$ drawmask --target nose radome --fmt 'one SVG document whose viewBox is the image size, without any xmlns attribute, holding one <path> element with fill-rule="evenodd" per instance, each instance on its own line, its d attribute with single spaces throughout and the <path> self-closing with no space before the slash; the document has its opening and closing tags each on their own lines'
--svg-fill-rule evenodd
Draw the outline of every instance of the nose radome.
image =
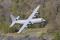
<svg viewBox="0 0 60 40">
<path fill-rule="evenodd" d="M 45 20 L 43 19 L 43 21 L 47 21 Z"/>
<path fill-rule="evenodd" d="M 46 21 L 46 20 L 42 18 L 42 21 Z"/>
</svg>

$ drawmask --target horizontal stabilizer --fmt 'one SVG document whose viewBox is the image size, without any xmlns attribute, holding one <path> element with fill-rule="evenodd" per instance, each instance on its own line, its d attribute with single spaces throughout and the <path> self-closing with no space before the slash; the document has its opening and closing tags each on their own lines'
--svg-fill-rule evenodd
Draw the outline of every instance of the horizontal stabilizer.
<svg viewBox="0 0 60 40">
<path fill-rule="evenodd" d="M 15 17 L 12 15 L 10 15 L 12 22 L 13 23 L 9 26 L 12 27 L 14 25 L 19 18 L 19 16 Z"/>
</svg>

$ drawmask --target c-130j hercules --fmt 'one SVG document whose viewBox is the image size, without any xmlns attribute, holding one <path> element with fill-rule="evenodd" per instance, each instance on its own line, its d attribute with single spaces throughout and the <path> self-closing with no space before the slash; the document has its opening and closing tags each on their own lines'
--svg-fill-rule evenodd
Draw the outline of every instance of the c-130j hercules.
<svg viewBox="0 0 60 40">
<path fill-rule="evenodd" d="M 23 32 L 21 31 L 26 27 L 28 27 L 28 24 L 40 23 L 46 21 L 45 19 L 41 18 L 34 18 L 36 15 L 37 14 L 39 13 L 37 12 L 40 7 L 40 5 L 38 5 L 33 11 L 32 13 L 27 19 L 23 20 L 19 20 L 19 16 L 15 18 L 13 15 L 10 15 L 10 16 L 12 20 L 12 25 L 11 23 L 10 27 L 14 27 L 12 26 L 16 23 L 23 24 L 19 31 L 17 33 Z"/>
</svg>

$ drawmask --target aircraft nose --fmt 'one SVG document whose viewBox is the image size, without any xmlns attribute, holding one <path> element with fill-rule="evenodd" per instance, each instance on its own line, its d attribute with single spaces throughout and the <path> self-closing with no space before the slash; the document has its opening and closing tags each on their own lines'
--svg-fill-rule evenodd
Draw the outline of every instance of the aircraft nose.
<svg viewBox="0 0 60 40">
<path fill-rule="evenodd" d="M 42 21 L 46 21 L 46 20 L 42 18 Z"/>
<path fill-rule="evenodd" d="M 43 19 L 43 21 L 47 21 L 45 20 Z"/>
</svg>

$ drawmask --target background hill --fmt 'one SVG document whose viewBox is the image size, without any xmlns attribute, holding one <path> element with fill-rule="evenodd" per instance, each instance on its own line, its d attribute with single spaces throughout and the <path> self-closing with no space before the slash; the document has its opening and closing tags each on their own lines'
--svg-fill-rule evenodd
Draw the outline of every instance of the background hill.
<svg viewBox="0 0 60 40">
<path fill-rule="evenodd" d="M 60 0 L 0 0 L 0 31 L 1 33 L 11 33 L 11 32 L 13 33 L 13 32 L 15 32 L 16 28 L 18 29 L 19 27 L 17 28 L 18 25 L 20 24 L 15 25 L 13 28 L 9 28 L 10 23 L 11 24 L 11 18 L 10 18 L 10 14 L 13 14 L 14 16 L 20 16 L 21 17 L 21 19 L 25 19 L 28 18 L 29 15 L 32 13 L 33 10 L 37 5 L 41 5 L 40 9 L 39 9 L 39 13 L 40 14 L 39 17 L 42 17 L 48 21 L 48 24 L 44 26 L 39 24 L 33 25 L 31 27 L 34 27 L 30 29 L 34 29 L 34 28 L 41 28 L 43 31 L 42 32 L 45 30 L 47 30 L 44 32 L 45 33 L 47 34 L 48 33 L 48 34 L 51 34 L 51 33 L 55 35 L 57 35 L 57 36 L 60 35 L 60 32 L 59 31 L 60 31 Z M 44 30 L 41 27 L 46 28 Z M 50 39 L 50 35 L 48 35 Z M 55 32 L 56 34 L 54 34 Z M 38 31 L 41 32 L 41 31 Z M 15 29 L 13 30 L 13 29 Z M 34 32 L 34 31 L 32 30 Z M 35 29 L 36 30 L 36 29 Z M 57 37 L 58 38 L 58 37 Z M 48 39 L 47 40 L 48 40 Z M 56 39 L 57 40 L 57 39 Z M 59 40 L 59 39 L 58 40 Z"/>
</svg>

